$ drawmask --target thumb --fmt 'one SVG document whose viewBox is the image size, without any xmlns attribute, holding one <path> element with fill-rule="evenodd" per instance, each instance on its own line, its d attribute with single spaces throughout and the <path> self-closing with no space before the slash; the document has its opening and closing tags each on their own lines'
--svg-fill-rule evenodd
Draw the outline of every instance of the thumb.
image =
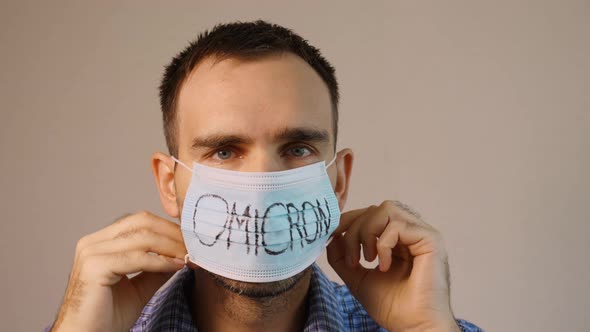
<svg viewBox="0 0 590 332">
<path fill-rule="evenodd" d="M 360 283 L 369 271 L 360 264 L 356 264 L 354 268 L 349 267 L 346 263 L 346 252 L 343 235 L 337 233 L 327 247 L 327 256 L 328 262 L 348 287 L 352 294 L 356 296 Z"/>
</svg>

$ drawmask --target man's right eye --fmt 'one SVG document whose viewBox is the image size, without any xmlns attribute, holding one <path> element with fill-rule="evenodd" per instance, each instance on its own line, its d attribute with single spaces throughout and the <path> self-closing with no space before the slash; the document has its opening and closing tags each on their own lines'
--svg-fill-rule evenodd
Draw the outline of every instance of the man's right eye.
<svg viewBox="0 0 590 332">
<path fill-rule="evenodd" d="M 218 150 L 215 154 L 216 158 L 222 160 L 226 160 L 230 159 L 232 155 L 232 151 L 230 150 L 224 149 L 226 150 Z"/>
</svg>

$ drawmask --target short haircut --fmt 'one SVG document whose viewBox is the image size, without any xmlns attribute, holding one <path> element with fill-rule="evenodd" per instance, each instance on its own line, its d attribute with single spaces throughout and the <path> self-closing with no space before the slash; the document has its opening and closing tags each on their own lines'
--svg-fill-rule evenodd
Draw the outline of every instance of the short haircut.
<svg viewBox="0 0 590 332">
<path fill-rule="evenodd" d="M 208 57 L 212 56 L 221 59 L 229 58 L 250 59 L 262 58 L 266 56 L 288 52 L 297 55 L 313 68 L 322 79 L 328 88 L 331 99 L 334 141 L 334 148 L 336 144 L 338 129 L 338 112 L 339 92 L 334 68 L 321 54 L 319 49 L 311 45 L 304 39 L 287 28 L 261 20 L 251 22 L 236 22 L 215 25 L 210 31 L 204 31 L 182 51 L 176 55 L 166 67 L 159 88 L 159 92 L 165 138 L 169 153 L 174 156 L 178 155 L 176 115 L 176 107 L 178 95 L 184 81 L 199 62 Z"/>
</svg>

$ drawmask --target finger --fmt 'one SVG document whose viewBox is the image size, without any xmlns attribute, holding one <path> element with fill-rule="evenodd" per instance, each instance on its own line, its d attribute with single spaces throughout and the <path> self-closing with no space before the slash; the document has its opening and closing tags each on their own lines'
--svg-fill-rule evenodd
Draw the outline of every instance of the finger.
<svg viewBox="0 0 590 332">
<path fill-rule="evenodd" d="M 182 233 L 179 225 L 166 219 L 146 211 L 142 211 L 119 221 L 105 229 L 109 238 L 111 238 L 122 235 L 128 232 L 132 232 L 136 229 L 147 229 L 157 233 L 159 233 L 175 239 L 183 240 Z"/>
<path fill-rule="evenodd" d="M 377 243 L 378 238 L 381 237 L 390 220 L 394 218 L 400 218 L 411 221 L 408 217 L 412 217 L 409 215 L 402 215 L 403 211 L 392 201 L 385 201 L 377 207 L 373 206 L 370 209 L 371 213 L 370 215 L 366 214 L 367 218 L 370 222 L 365 223 L 360 230 L 360 242 L 361 240 L 365 260 L 372 261 L 378 256 Z"/>
<path fill-rule="evenodd" d="M 361 237 L 362 250 L 364 258 L 367 262 L 371 262 L 376 259 L 377 253 L 376 247 L 377 239 L 377 238 L 373 236 L 364 236 L 364 238 L 361 234 L 360 239 Z"/>
<path fill-rule="evenodd" d="M 357 218 L 367 211 L 368 208 L 364 208 L 362 209 L 352 210 L 341 214 L 340 218 L 339 225 L 333 233 L 334 234 L 341 234 L 347 231 L 350 226 L 354 223 Z"/>
<path fill-rule="evenodd" d="M 112 224 L 106 227 L 92 233 L 86 235 L 79 240 L 77 245 L 77 249 L 82 249 L 89 246 L 102 241 L 113 238 L 115 234 L 114 235 L 112 230 L 116 228 L 112 225 L 120 225 L 121 223 L 128 222 L 128 219 L 134 215 L 127 213 L 120 217 L 115 220 Z"/>
<path fill-rule="evenodd" d="M 345 245 L 346 259 L 348 266 L 352 268 L 356 266 L 360 259 L 360 231 L 362 224 L 365 220 L 370 220 L 369 212 L 364 214 L 353 220 L 355 220 L 346 231 L 346 232 L 343 236 L 343 240 Z"/>
<path fill-rule="evenodd" d="M 377 247 L 376 249 L 377 238 L 380 237 L 387 225 L 392 211 L 388 205 L 384 202 L 379 206 L 371 209 L 367 212 L 366 217 L 369 222 L 364 223 L 363 227 L 361 227 L 359 236 L 362 244 L 364 256 L 366 261 L 373 261 L 377 255 Z"/>
<path fill-rule="evenodd" d="M 137 250 L 145 252 L 150 252 L 174 258 L 183 259 L 187 252 L 184 243 L 175 238 L 171 238 L 165 235 L 154 232 L 148 229 L 135 229 L 131 232 L 124 233 L 111 240 L 100 242 L 86 249 L 83 255 L 93 255 L 106 254 Z"/>
<path fill-rule="evenodd" d="M 115 284 L 123 277 L 129 274 L 141 272 L 150 272 L 167 273 L 174 272 L 180 269 L 184 266 L 184 261 L 174 258 L 158 255 L 151 254 L 137 250 L 110 254 L 92 256 L 84 261 L 82 269 L 102 286 L 110 286 Z"/>
<path fill-rule="evenodd" d="M 389 223 L 385 230 L 377 242 L 377 248 L 379 259 L 379 269 L 383 272 L 388 271 L 391 265 L 392 257 L 392 249 L 395 248 L 398 242 L 399 238 L 400 227 L 399 223 Z"/>
<path fill-rule="evenodd" d="M 99 242 L 110 240 L 124 233 L 138 229 L 146 228 L 158 233 L 161 233 L 173 238 L 182 238 L 182 233 L 179 225 L 168 220 L 146 211 L 142 211 L 137 213 L 125 215 L 119 218 L 112 224 L 103 229 L 83 237 L 78 243 L 78 249 L 82 249 Z"/>
<path fill-rule="evenodd" d="M 327 247 L 327 254 L 328 262 L 345 283 L 353 294 L 358 294 L 358 289 L 360 283 L 369 271 L 369 270 L 363 267 L 359 264 L 352 268 L 348 267 L 346 260 L 346 245 L 342 235 L 336 235 Z"/>
<path fill-rule="evenodd" d="M 111 239 L 119 235 L 134 229 L 145 228 L 160 233 L 165 234 L 171 237 L 181 236 L 180 226 L 173 222 L 146 211 L 141 211 L 136 213 L 124 215 L 116 220 L 110 225 L 98 231 L 86 236 L 88 245 L 95 243 Z"/>
<path fill-rule="evenodd" d="M 381 271 L 386 271 L 390 269 L 393 254 L 392 250 L 398 245 L 402 245 L 406 247 L 413 258 L 433 251 L 436 247 L 435 242 L 435 235 L 432 230 L 417 224 L 409 222 L 405 220 L 395 219 L 390 219 L 389 223 L 381 236 L 377 242 L 377 248 L 379 260 L 379 267 Z"/>
</svg>

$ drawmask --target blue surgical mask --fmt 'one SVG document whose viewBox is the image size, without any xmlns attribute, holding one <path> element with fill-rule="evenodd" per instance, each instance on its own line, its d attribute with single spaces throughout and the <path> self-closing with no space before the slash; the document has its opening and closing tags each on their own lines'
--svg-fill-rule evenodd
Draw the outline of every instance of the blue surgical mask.
<svg viewBox="0 0 590 332">
<path fill-rule="evenodd" d="M 181 227 L 188 254 L 185 259 L 213 273 L 235 280 L 251 282 L 269 282 L 286 279 L 297 274 L 314 263 L 324 250 L 332 233 L 339 225 L 340 209 L 326 170 L 335 161 L 336 157 L 327 164 L 323 161 L 297 168 L 273 172 L 242 172 L 217 168 L 195 163 L 192 169 L 173 157 L 175 161 L 192 172 L 192 179 L 185 197 L 181 218 Z"/>
</svg>

